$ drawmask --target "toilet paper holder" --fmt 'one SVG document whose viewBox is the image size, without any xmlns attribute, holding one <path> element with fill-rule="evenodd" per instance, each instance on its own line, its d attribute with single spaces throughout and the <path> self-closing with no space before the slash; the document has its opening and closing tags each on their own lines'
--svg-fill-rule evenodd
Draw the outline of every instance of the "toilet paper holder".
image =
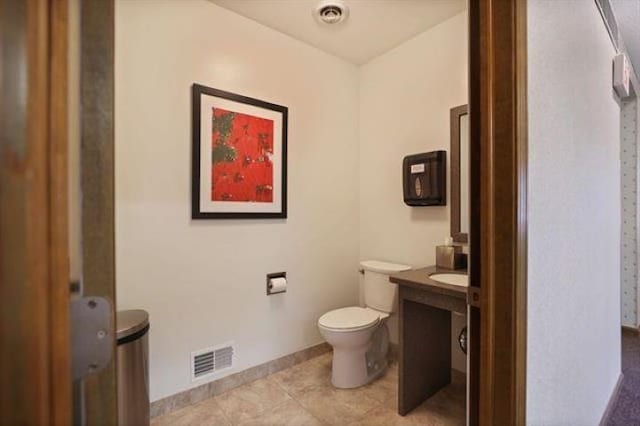
<svg viewBox="0 0 640 426">
<path fill-rule="evenodd" d="M 286 287 L 284 290 L 274 291 L 273 288 L 272 279 L 280 278 L 284 278 L 286 281 L 286 272 L 279 272 L 275 273 L 270 273 L 266 275 L 266 294 L 269 295 L 282 293 L 286 292 Z"/>
</svg>

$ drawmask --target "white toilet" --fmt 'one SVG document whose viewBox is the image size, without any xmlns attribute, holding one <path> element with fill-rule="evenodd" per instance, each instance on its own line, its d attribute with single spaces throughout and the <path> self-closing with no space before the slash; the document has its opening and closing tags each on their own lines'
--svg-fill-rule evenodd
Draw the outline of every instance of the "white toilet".
<svg viewBox="0 0 640 426">
<path fill-rule="evenodd" d="M 354 388 L 367 384 L 382 374 L 387 365 L 388 339 L 388 330 L 385 321 L 397 306 L 397 286 L 388 281 L 388 276 L 395 273 L 412 269 L 408 266 L 367 259 L 359 264 L 364 272 L 364 298 L 366 307 L 352 306 L 330 311 L 320 317 L 318 323 L 320 332 L 327 342 L 333 347 L 332 382 L 336 388 Z"/>
</svg>

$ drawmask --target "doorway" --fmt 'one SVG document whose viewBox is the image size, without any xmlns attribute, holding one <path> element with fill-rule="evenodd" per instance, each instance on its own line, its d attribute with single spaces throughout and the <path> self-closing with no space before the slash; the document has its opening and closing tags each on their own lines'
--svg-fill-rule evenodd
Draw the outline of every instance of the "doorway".
<svg viewBox="0 0 640 426">
<path fill-rule="evenodd" d="M 472 200 L 471 209 L 476 218 L 472 220 L 471 230 L 483 231 L 472 252 L 472 264 L 477 274 L 470 297 L 475 309 L 472 315 L 471 332 L 480 337 L 481 347 L 472 348 L 472 368 L 486 367 L 472 381 L 471 394 L 477 402 L 472 424 L 482 419 L 488 423 L 503 421 L 507 424 L 524 423 L 524 412 L 520 404 L 524 404 L 524 298 L 525 270 L 518 264 L 515 270 L 506 268 L 492 257 L 495 248 L 512 256 L 522 256 L 525 238 L 526 209 L 522 200 L 524 187 L 522 159 L 527 157 L 520 143 L 526 139 L 524 76 L 526 56 L 522 48 L 526 31 L 525 2 L 470 1 L 470 31 L 473 40 L 470 46 L 472 69 L 470 105 L 471 114 L 470 133 L 478 139 L 480 148 L 473 154 L 478 162 L 471 174 L 477 178 L 470 190 L 479 192 Z M 89 63 L 81 72 L 83 81 L 96 85 L 81 93 L 83 109 L 94 116 L 95 121 L 85 128 L 87 134 L 95 138 L 82 140 L 93 152 L 95 181 L 86 180 L 106 203 L 83 221 L 84 226 L 93 228 L 97 252 L 85 244 L 85 251 L 106 256 L 92 264 L 96 273 L 102 273 L 101 261 L 111 265 L 112 224 L 108 204 L 112 182 L 99 173 L 113 166 L 109 152 L 113 145 L 113 1 L 84 1 L 82 11 L 83 22 L 91 32 L 82 34 L 82 54 Z M 112 378 L 106 378 L 107 385 L 102 387 L 96 382 L 94 422 L 115 416 L 116 401 Z M 27 394 L 25 392 L 2 392 L 1 407 L 11 407 L 15 419 L 45 418 L 51 407 L 14 405 L 11 400 Z M 64 330 L 43 327 L 39 336 L 28 334 L 26 330 L 16 330 L 16 337 L 32 343 L 64 336 Z M 51 10 L 43 6 L 28 9 L 29 22 L 36 25 L 50 22 Z M 28 298 L 12 293 L 6 293 L 22 315 L 31 319 L 39 306 L 18 303 Z M 41 376 L 22 376 L 21 389 L 49 388 L 50 383 Z M 1 4 L 3 28 L 15 28 L 17 34 L 27 34 L 25 19 L 15 21 L 17 27 L 8 26 L 7 5 L 16 2 L 6 1 Z M 50 354 L 61 355 L 44 361 L 50 372 L 69 362 L 69 357 L 49 347 Z M 25 242 L 23 235 L 3 234 L 3 244 L 11 249 Z M 96 280 L 107 285 L 104 291 L 113 297 L 114 278 L 110 271 Z M 11 357 L 2 368 L 26 369 L 28 360 Z M 20 224 L 19 217 L 2 214 L 2 230 Z M 16 282 L 15 288 L 23 288 L 25 280 L 5 281 L 17 277 L 7 275 L 7 269 L 0 269 L 2 282 Z M 509 319 L 509 333 L 500 332 L 496 317 Z M 496 176 L 513 186 L 485 187 Z M 518 209 L 501 210 L 493 202 L 497 197 Z M 495 218 L 510 225 L 506 233 L 491 226 Z M 15 317 L 2 316 L 2 331 L 10 329 Z M 513 156 L 493 156 L 495 147 L 507 149 Z M 67 295 L 67 280 L 55 286 Z M 3 77 L 9 65 L 22 62 L 3 61 Z M 46 79 L 48 68 L 44 67 L 38 77 Z M 14 183 L 3 173 L 2 184 Z M 19 100 L 2 98 L 14 107 Z M 28 69 L 38 69 L 30 57 Z M 39 179 L 39 189 L 47 188 L 47 183 Z M 63 399 L 56 407 L 69 409 Z M 10 346 L 3 344 L 3 360 Z M 35 96 L 30 102 L 46 102 Z M 56 388 L 61 399 L 65 394 L 60 388 Z M 6 149 L 7 139 L 2 138 L 2 148 Z M 495 353 L 505 356 L 496 362 Z M 62 20 L 62 34 L 68 30 Z M 39 164 L 29 164 L 34 171 Z M 13 235 L 13 240 L 5 239 L 6 235 Z M 39 47 L 29 44 L 29 50 Z"/>
</svg>

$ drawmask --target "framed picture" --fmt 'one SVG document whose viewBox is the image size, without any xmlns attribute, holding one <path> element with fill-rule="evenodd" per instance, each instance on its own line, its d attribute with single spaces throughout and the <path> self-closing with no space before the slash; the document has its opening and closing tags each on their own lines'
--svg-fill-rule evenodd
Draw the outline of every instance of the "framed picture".
<svg viewBox="0 0 640 426">
<path fill-rule="evenodd" d="M 192 92 L 192 219 L 228 219 L 287 218 L 287 125 L 288 111 L 286 107 L 204 86 L 193 84 Z"/>
</svg>

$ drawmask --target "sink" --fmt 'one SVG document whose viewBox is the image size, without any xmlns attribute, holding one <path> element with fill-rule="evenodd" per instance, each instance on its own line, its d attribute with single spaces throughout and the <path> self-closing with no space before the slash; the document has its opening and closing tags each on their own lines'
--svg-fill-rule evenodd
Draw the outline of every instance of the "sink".
<svg viewBox="0 0 640 426">
<path fill-rule="evenodd" d="M 468 275 L 464 274 L 440 273 L 436 273 L 429 276 L 432 280 L 451 285 L 466 287 L 468 287 Z"/>
</svg>

